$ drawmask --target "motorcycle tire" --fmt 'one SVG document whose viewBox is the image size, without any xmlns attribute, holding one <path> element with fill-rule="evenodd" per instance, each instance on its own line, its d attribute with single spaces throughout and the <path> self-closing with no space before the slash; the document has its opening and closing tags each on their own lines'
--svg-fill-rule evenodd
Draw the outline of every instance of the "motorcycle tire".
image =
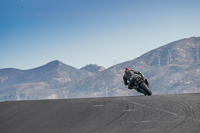
<svg viewBox="0 0 200 133">
<path fill-rule="evenodd" d="M 140 86 L 143 90 L 143 92 L 144 90 L 146 94 L 150 96 L 151 94 L 152 96 L 152 92 L 149 88 L 145 83 L 146 82 L 142 82 L 140 85 Z"/>
</svg>

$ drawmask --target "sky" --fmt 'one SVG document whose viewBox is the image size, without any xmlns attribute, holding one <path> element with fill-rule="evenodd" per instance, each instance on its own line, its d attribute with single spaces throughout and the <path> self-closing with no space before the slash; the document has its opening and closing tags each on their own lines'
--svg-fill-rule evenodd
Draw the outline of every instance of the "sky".
<svg viewBox="0 0 200 133">
<path fill-rule="evenodd" d="M 0 69 L 7 68 L 15 68 L 24 70 L 38 67 L 46 64 L 52 61 L 57 60 L 74 67 L 78 69 L 89 64 L 96 64 L 108 68 L 116 64 L 122 63 L 136 58 L 147 52 L 167 44 L 181 39 L 200 36 L 200 0 L 0 0 Z"/>
</svg>

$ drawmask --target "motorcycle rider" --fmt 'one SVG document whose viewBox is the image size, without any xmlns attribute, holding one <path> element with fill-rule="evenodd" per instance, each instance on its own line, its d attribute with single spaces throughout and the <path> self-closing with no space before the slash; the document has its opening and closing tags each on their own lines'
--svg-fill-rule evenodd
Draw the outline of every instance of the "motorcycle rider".
<svg viewBox="0 0 200 133">
<path fill-rule="evenodd" d="M 125 70 L 125 75 L 124 73 L 123 80 L 125 85 L 128 85 L 128 89 L 136 89 L 139 93 L 139 89 L 135 88 L 134 84 L 136 79 L 137 79 L 139 75 L 147 85 L 149 88 L 149 84 L 147 80 L 148 79 L 145 79 L 143 75 L 142 76 L 141 72 L 133 70 L 131 70 L 128 66 Z"/>
</svg>

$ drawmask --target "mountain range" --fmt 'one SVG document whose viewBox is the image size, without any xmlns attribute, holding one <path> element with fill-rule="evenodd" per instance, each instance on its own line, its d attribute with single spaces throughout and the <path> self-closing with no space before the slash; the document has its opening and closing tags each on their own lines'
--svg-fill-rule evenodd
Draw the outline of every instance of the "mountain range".
<svg viewBox="0 0 200 133">
<path fill-rule="evenodd" d="M 65 64 L 57 60 L 40 67 L 28 70 L 21 70 L 12 68 L 0 69 L 0 101 L 17 100 L 25 100 L 46 99 L 69 98 L 92 97 L 117 96 L 130 95 L 139 95 L 136 91 L 127 89 L 123 82 L 122 78 L 126 67 L 129 67 L 138 71 L 141 71 L 148 80 L 150 84 L 150 88 L 154 94 L 152 95 L 159 94 L 190 93 L 200 92 L 200 57 L 199 53 L 200 41 L 200 37 L 191 37 L 175 41 L 150 51 L 135 59 L 118 64 L 106 69 L 95 64 L 91 64 L 79 69 L 73 67 Z"/>
</svg>

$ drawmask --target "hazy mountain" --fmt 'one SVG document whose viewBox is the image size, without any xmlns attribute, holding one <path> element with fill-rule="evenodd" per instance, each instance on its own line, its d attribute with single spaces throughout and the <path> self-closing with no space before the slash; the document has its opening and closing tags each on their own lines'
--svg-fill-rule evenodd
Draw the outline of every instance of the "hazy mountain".
<svg viewBox="0 0 200 133">
<path fill-rule="evenodd" d="M 105 68 L 101 66 L 99 66 L 96 64 L 88 64 L 90 65 L 86 65 L 86 66 L 81 68 L 81 70 L 83 70 L 94 73 L 97 73 L 105 70 Z"/>
<path fill-rule="evenodd" d="M 61 62 L 56 60 L 57 61 L 53 61 L 45 65 L 34 69 L 26 70 L 21 70 L 9 68 L 10 69 L 1 69 L 0 72 L 0 85 L 10 85 L 23 83 L 27 83 L 44 82 L 49 84 L 53 84 L 58 83 L 68 82 L 72 80 L 76 80 L 78 78 L 88 76 L 89 73 L 85 71 L 82 71 L 70 66 L 66 65 Z"/>
<path fill-rule="evenodd" d="M 123 85 L 122 77 L 124 73 L 124 69 L 127 67 L 141 71 L 149 81 L 151 89 L 153 92 L 153 94 L 179 93 L 185 93 L 200 92 L 200 67 L 199 63 L 200 63 L 199 55 L 200 41 L 200 37 L 191 37 L 193 38 L 184 39 L 167 44 L 154 50 L 150 51 L 139 57 L 133 60 L 128 61 L 114 66 L 107 69 L 102 72 L 98 73 L 92 78 L 88 81 L 83 79 L 80 84 L 73 86 L 83 94 L 79 95 L 98 96 L 104 96 L 109 95 L 109 96 L 137 94 L 135 91 L 129 91 L 126 86 Z"/>
<path fill-rule="evenodd" d="M 38 68 L 27 70 L 22 70 L 9 68 L 7 69 L 0 69 L 0 100 L 35 99 L 58 98 L 92 97 L 95 96 L 108 96 L 131 95 L 139 94 L 135 91 L 126 89 L 128 88 L 123 83 L 122 77 L 124 73 L 124 69 L 128 67 L 142 72 L 149 81 L 153 94 L 182 93 L 200 92 L 200 58 L 199 54 L 200 46 L 200 37 L 193 37 L 176 41 L 163 46 L 148 52 L 138 58 L 115 65 L 100 72 L 95 71 L 87 72 L 87 69 L 92 70 L 93 67 L 98 69 L 98 66 L 90 65 L 84 67 L 80 70 L 70 66 L 66 65 L 59 61 L 54 61 Z"/>
<path fill-rule="evenodd" d="M 43 66 L 36 68 L 28 70 L 22 70 L 10 68 L 6 69 L 0 69 L 0 87 L 1 95 L 0 99 L 14 99 L 18 97 L 18 95 L 22 95 L 23 99 L 27 97 L 28 94 L 31 100 L 33 95 L 34 99 L 37 97 L 41 99 L 45 97 L 41 97 L 47 95 L 46 98 L 54 89 L 58 89 L 52 87 L 56 86 L 60 86 L 64 83 L 67 83 L 77 81 L 88 76 L 94 75 L 93 74 L 86 71 L 80 70 L 70 66 L 66 65 L 61 62 L 57 60 L 49 63 Z M 21 94 L 16 94 L 19 93 Z"/>
</svg>

